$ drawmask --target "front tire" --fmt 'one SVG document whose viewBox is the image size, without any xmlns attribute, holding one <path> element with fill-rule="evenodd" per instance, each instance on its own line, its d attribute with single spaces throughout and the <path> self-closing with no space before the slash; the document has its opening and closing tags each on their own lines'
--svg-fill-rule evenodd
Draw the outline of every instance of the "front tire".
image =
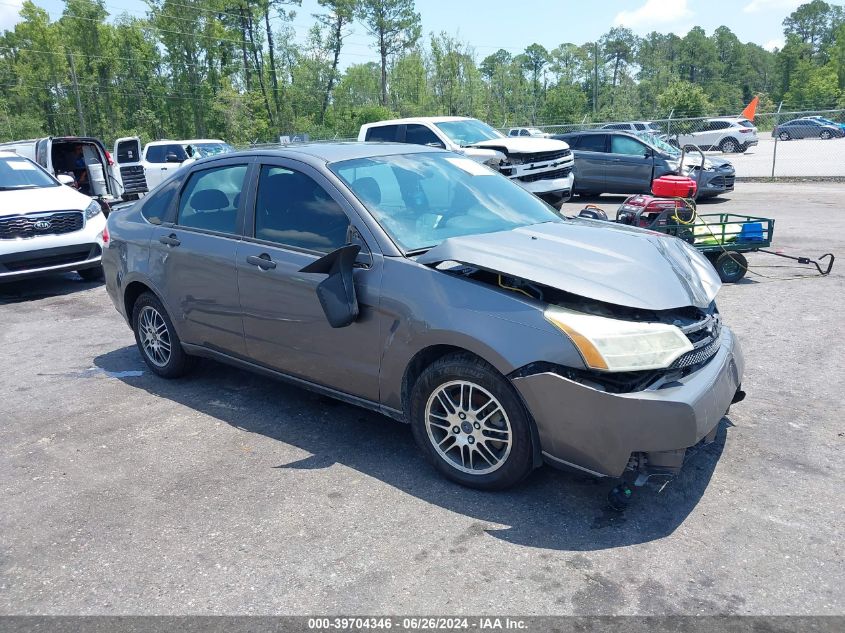
<svg viewBox="0 0 845 633">
<path fill-rule="evenodd" d="M 158 298 L 150 292 L 145 292 L 138 297 L 132 309 L 132 328 L 135 334 L 136 343 L 143 359 L 149 368 L 158 375 L 167 378 L 177 378 L 185 374 L 190 369 L 192 359 L 182 349 L 181 342 L 169 316 Z"/>
<path fill-rule="evenodd" d="M 441 474 L 453 481 L 468 487 L 486 490 L 496 490 L 510 487 L 522 480 L 532 469 L 532 445 L 529 415 L 511 384 L 488 363 L 469 354 L 449 354 L 436 361 L 424 370 L 415 383 L 411 393 L 410 416 L 414 438 L 427 458 Z"/>
<path fill-rule="evenodd" d="M 828 140 L 832 138 L 832 136 L 831 132 L 827 130 L 823 130 L 820 134 L 820 138 L 823 140 Z"/>
<path fill-rule="evenodd" d="M 787 141 L 791 139 L 791 137 L 789 133 L 785 131 L 779 133 L 779 139 L 782 141 Z"/>
</svg>

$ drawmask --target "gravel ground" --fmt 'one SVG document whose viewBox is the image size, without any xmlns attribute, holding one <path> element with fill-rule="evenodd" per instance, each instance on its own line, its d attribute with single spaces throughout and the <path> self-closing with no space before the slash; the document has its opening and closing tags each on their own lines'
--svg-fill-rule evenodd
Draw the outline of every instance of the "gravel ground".
<svg viewBox="0 0 845 633">
<path fill-rule="evenodd" d="M 604 509 L 609 484 L 544 468 L 507 493 L 484 493 L 460 488 L 438 477 L 417 452 L 409 428 L 380 416 L 208 361 L 187 379 L 167 382 L 148 373 L 134 348 L 132 335 L 100 287 L 71 275 L 0 286 L 0 568 L 0 614 L 316 614 L 331 613 L 536 614 L 845 614 L 842 492 L 845 488 L 843 402 L 845 359 L 841 320 L 845 303 L 842 269 L 822 279 L 775 257 L 754 254 L 749 279 L 720 291 L 723 318 L 738 332 L 746 354 L 745 402 L 734 406 L 715 443 L 692 458 L 679 478 L 664 487 L 641 490 L 629 510 L 620 516 Z M 845 253 L 844 185 L 741 184 L 728 201 L 707 204 L 705 211 L 739 211 L 776 217 L 776 246 L 798 254 Z M 619 199 L 602 198 L 606 209 L 615 209 Z"/>
</svg>

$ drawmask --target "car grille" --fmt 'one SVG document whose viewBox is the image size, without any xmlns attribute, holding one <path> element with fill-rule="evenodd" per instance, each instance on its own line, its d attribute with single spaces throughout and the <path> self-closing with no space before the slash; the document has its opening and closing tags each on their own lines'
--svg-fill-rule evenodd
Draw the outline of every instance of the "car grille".
<svg viewBox="0 0 845 633">
<path fill-rule="evenodd" d="M 703 364 L 709 361 L 719 351 L 721 340 L 721 322 L 718 315 L 708 316 L 691 326 L 684 328 L 684 332 L 695 348 L 681 356 L 673 362 L 669 369 L 680 369 Z"/>
<path fill-rule="evenodd" d="M 522 154 L 516 153 L 509 154 L 512 158 L 520 160 L 523 164 L 550 161 L 569 157 L 572 153 L 570 149 L 565 149 L 552 152 L 543 152 Z"/>
<path fill-rule="evenodd" d="M 541 180 L 547 180 L 567 177 L 572 171 L 572 167 L 567 167 L 561 169 L 533 174 L 519 177 L 519 180 L 523 182 L 533 182 Z"/>
<path fill-rule="evenodd" d="M 45 235 L 55 235 L 68 233 L 80 230 L 83 226 L 83 214 L 79 211 L 64 211 L 50 214 L 24 215 L 0 217 L 0 239 L 9 239 L 30 238 Z"/>
<path fill-rule="evenodd" d="M 148 188 L 145 176 L 144 167 L 141 165 L 132 165 L 128 166 L 121 166 L 120 171 L 125 193 L 133 193 L 146 192 Z"/>
<path fill-rule="evenodd" d="M 710 185 L 714 187 L 718 187 L 728 189 L 734 188 L 735 176 L 731 175 L 732 176 L 718 176 L 714 178 L 710 181 Z"/>
</svg>

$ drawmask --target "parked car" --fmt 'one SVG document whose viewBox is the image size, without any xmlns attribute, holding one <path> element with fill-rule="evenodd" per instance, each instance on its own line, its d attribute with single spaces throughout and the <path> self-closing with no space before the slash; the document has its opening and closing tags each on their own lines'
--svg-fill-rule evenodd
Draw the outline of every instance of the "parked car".
<svg viewBox="0 0 845 633">
<path fill-rule="evenodd" d="M 610 123 L 604 125 L 599 129 L 608 129 L 613 130 L 628 131 L 636 133 L 641 132 L 649 133 L 657 135 L 663 134 L 663 131 L 653 123 L 649 121 L 635 121 L 631 122 Z"/>
<path fill-rule="evenodd" d="M 520 128 L 512 128 L 508 130 L 508 136 L 514 137 L 515 136 L 542 138 L 549 138 L 552 134 L 546 133 L 539 129 L 534 127 L 524 127 Z"/>
<path fill-rule="evenodd" d="M 704 120 L 696 130 L 686 133 L 675 134 L 671 138 L 680 148 L 690 144 L 698 146 L 701 150 L 719 150 L 725 153 L 743 153 L 759 143 L 757 129 L 751 121 L 743 117 L 719 117 Z"/>
<path fill-rule="evenodd" d="M 545 461 L 600 476 L 679 471 L 687 448 L 713 437 L 729 405 L 739 399 L 744 360 L 735 336 L 722 324 L 714 299 L 721 283 L 709 261 L 683 240 L 629 227 L 563 217 L 510 180 L 460 154 L 424 146 L 362 143 L 305 145 L 221 155 L 190 164 L 128 210 L 110 215 L 104 262 L 108 295 L 134 331 L 140 354 L 152 373 L 172 379 L 188 371 L 193 356 L 204 356 L 289 381 L 306 388 L 410 423 L 418 445 L 441 473 L 460 484 L 489 489 L 511 486 Z"/>
<path fill-rule="evenodd" d="M 833 121 L 825 117 L 819 116 L 813 116 L 801 117 L 802 120 L 807 119 L 814 120 L 824 125 L 836 126 L 845 131 L 845 123 L 841 123 Z"/>
<path fill-rule="evenodd" d="M 607 130 L 593 130 L 567 133 L 555 136 L 569 144 L 575 156 L 575 193 L 593 195 L 605 193 L 617 193 L 630 194 L 650 192 L 652 180 L 667 174 L 684 174 L 695 178 L 699 182 L 698 198 L 712 197 L 734 190 L 735 170 L 731 162 L 709 156 L 704 162 L 704 169 L 699 172 L 702 158 L 695 154 L 687 154 L 681 167 L 681 151 L 652 134 Z"/>
<path fill-rule="evenodd" d="M 813 119 L 796 119 L 777 125 L 772 132 L 772 136 L 777 137 L 784 142 L 792 139 L 815 138 L 826 140 L 845 136 L 845 131 L 836 124 L 825 124 Z"/>
<path fill-rule="evenodd" d="M 105 218 L 99 202 L 64 184 L 33 161 L 10 151 L 0 151 L 0 283 L 54 272 L 75 271 L 86 281 L 102 278 L 101 258 Z M 61 175 L 61 179 L 67 183 L 72 182 L 72 177 Z"/>
<path fill-rule="evenodd" d="M 552 204 L 557 204 L 570 199 L 573 185 L 573 159 L 569 146 L 557 140 L 528 137 L 507 137 L 488 125 L 476 119 L 461 117 L 420 117 L 377 122 L 363 125 L 359 133 L 358 141 L 382 141 L 418 144 L 450 150 L 497 169 L 522 187 Z"/>
<path fill-rule="evenodd" d="M 153 189 L 180 167 L 203 157 L 234 151 L 232 147 L 220 139 L 159 140 L 150 142 L 141 147 L 140 137 L 123 137 L 115 141 L 115 155 L 124 181 L 131 184 L 127 191 L 135 197 Z"/>
<path fill-rule="evenodd" d="M 74 181 L 73 186 L 79 189 L 85 194 L 101 201 L 106 212 L 111 205 L 122 199 L 125 193 L 123 183 L 115 169 L 113 160 L 102 141 L 92 137 L 46 137 L 0 143 L 0 150 L 12 151 L 38 164 L 55 177 L 62 174 L 72 177 Z"/>
</svg>

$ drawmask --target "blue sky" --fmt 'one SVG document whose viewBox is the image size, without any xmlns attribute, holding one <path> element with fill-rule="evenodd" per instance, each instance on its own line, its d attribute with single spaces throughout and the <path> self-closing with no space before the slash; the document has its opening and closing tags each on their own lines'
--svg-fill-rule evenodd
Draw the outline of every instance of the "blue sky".
<svg viewBox="0 0 845 633">
<path fill-rule="evenodd" d="M 695 25 L 700 25 L 710 33 L 720 25 L 727 25 L 744 41 L 751 41 L 768 48 L 782 45 L 782 19 L 802 2 L 794 0 L 599 0 L 573 2 L 565 0 L 436 0 L 416 0 L 417 9 L 421 14 L 424 33 L 444 31 L 472 44 L 479 60 L 502 47 L 516 54 L 535 41 L 550 49 L 564 42 L 582 43 L 596 38 L 613 26 L 626 25 L 641 35 L 653 30 L 675 32 L 682 35 Z M 343 62 L 343 66 L 377 59 L 364 28 L 357 24 L 347 41 Z M 303 40 L 312 21 L 311 14 L 320 10 L 316 0 L 303 0 L 293 25 L 297 28 L 297 40 Z M 139 0 L 106 0 L 107 10 L 115 16 L 124 11 L 134 15 L 143 15 L 147 6 Z M 24 0 L 0 0 L 0 30 L 11 27 L 18 19 L 18 9 Z M 37 4 L 47 9 L 54 18 L 60 15 L 65 4 L 59 0 L 34 0 Z"/>
</svg>

